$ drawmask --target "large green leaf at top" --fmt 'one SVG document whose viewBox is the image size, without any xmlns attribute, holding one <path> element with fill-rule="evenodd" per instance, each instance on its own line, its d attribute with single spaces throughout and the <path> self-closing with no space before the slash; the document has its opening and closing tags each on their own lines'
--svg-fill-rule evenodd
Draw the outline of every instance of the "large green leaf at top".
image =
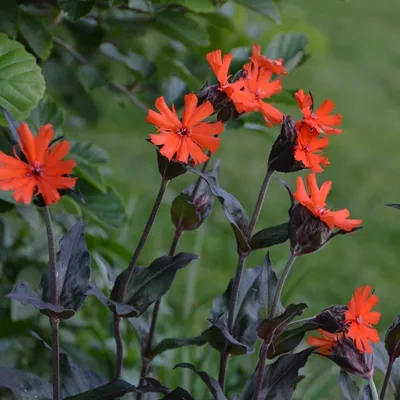
<svg viewBox="0 0 400 400">
<path fill-rule="evenodd" d="M 280 21 L 279 11 L 277 6 L 274 0 L 234 0 L 235 2 L 243 5 L 244 6 L 272 19 L 274 22 L 279 23 Z"/>
<path fill-rule="evenodd" d="M 19 9 L 16 0 L 4 0 L 0 2 L 0 31 L 6 33 L 10 38 L 15 38 L 18 28 Z"/>
<path fill-rule="evenodd" d="M 16 120 L 21 120 L 29 114 L 30 110 L 34 108 L 42 97 L 45 90 L 45 82 L 40 70 L 33 55 L 29 54 L 19 42 L 10 39 L 4 34 L 0 34 L 0 105 L 10 112 Z M 5 124 L 4 116 L 0 116 L 0 124 Z"/>
<path fill-rule="evenodd" d="M 78 20 L 87 14 L 91 11 L 95 4 L 95 0 L 59 0 L 59 4 L 62 9 L 67 12 L 69 17 L 74 21 Z"/>
</svg>

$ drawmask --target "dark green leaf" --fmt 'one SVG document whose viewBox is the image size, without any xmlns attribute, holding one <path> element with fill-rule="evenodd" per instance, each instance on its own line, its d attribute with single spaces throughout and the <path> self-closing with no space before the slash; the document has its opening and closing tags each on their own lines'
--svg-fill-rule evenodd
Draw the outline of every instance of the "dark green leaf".
<svg viewBox="0 0 400 400">
<path fill-rule="evenodd" d="M 120 228 L 126 219 L 125 209 L 120 198 L 112 188 L 107 189 L 106 193 L 104 193 L 82 180 L 78 180 L 76 188 L 82 192 L 86 203 L 84 207 L 89 213 L 93 217 L 99 222 L 107 225 L 113 228 Z"/>
<path fill-rule="evenodd" d="M 4 107 L 0 106 L 0 109 L 3 114 L 6 121 L 8 125 L 11 135 L 11 137 L 6 139 L 9 139 L 12 144 L 13 145 L 17 145 L 19 142 L 19 136 L 17 130 L 19 124 Z"/>
<path fill-rule="evenodd" d="M 212 326 L 204 333 L 211 345 L 219 350 L 225 346 L 224 339 L 230 343 L 231 353 L 238 354 L 244 354 L 252 352 L 254 344 L 256 340 L 256 328 L 260 321 L 260 315 L 267 315 L 275 293 L 277 282 L 278 281 L 275 273 L 272 268 L 272 264 L 268 252 L 264 262 L 261 266 L 250 268 L 244 270 L 236 301 L 235 314 L 233 320 L 233 327 L 232 336 L 229 332 L 226 325 L 226 318 L 229 307 L 233 283 L 233 278 L 229 283 L 228 287 L 225 293 L 215 298 L 210 315 L 210 319 Z M 282 314 L 283 308 L 279 302 L 278 312 Z"/>
<path fill-rule="evenodd" d="M 400 204 L 392 203 L 388 204 L 385 204 L 385 206 L 397 209 L 400 209 Z"/>
<path fill-rule="evenodd" d="M 79 66 L 78 73 L 78 77 L 80 82 L 84 88 L 86 92 L 90 92 L 91 90 L 96 88 L 101 87 L 107 84 L 106 80 L 97 69 L 87 65 Z"/>
<path fill-rule="evenodd" d="M 83 17 L 91 11 L 95 4 L 95 0 L 58 0 L 60 7 L 66 12 L 67 12 L 72 21 L 76 21 Z"/>
<path fill-rule="evenodd" d="M 139 313 L 135 308 L 129 305 L 125 304 L 121 304 L 110 299 L 104 295 L 96 285 L 94 282 L 89 284 L 89 287 L 86 292 L 86 295 L 90 295 L 94 296 L 104 305 L 110 308 L 114 312 L 118 315 L 122 317 L 130 317 L 137 316 Z"/>
<path fill-rule="evenodd" d="M 26 282 L 22 281 L 23 282 L 18 283 L 11 293 L 7 294 L 5 298 L 16 300 L 20 302 L 25 305 L 30 305 L 34 307 L 44 313 L 48 315 L 51 313 L 56 314 L 59 318 L 66 319 L 71 318 L 75 313 L 75 311 L 71 309 L 67 309 L 59 305 L 55 305 L 48 302 L 43 301 L 37 293 L 32 290 Z"/>
<path fill-rule="evenodd" d="M 274 0 L 234 0 L 235 2 L 255 11 L 263 15 L 268 17 L 276 23 L 280 22 L 279 10 Z"/>
<path fill-rule="evenodd" d="M 387 369 L 389 361 L 389 356 L 382 341 L 377 343 L 373 345 L 373 350 L 375 365 L 378 369 L 382 371 L 383 374 L 386 374 Z M 390 383 L 396 400 L 400 399 L 400 359 L 396 359 L 393 365 L 392 371 L 390 377 Z"/>
<path fill-rule="evenodd" d="M 396 318 L 392 324 L 389 328 L 385 336 L 385 346 L 388 352 L 389 356 L 392 361 L 399 357 L 400 355 L 400 315 L 396 317 Z"/>
<path fill-rule="evenodd" d="M 174 369 L 177 368 L 185 368 L 189 369 L 199 376 L 206 385 L 209 390 L 212 394 L 214 399 L 217 400 L 227 400 L 227 399 L 224 394 L 218 381 L 211 377 L 204 371 L 198 371 L 195 367 L 194 365 L 187 363 L 180 363 L 175 366 Z"/>
<path fill-rule="evenodd" d="M 73 159 L 77 159 L 78 158 L 86 161 L 87 162 L 97 164 L 104 163 L 108 161 L 108 157 L 106 152 L 101 148 L 94 144 L 85 142 L 73 142 L 72 140 L 72 145 L 69 153 Z"/>
<path fill-rule="evenodd" d="M 152 304 L 161 298 L 169 289 L 175 277 L 177 271 L 187 266 L 191 261 L 200 258 L 196 255 L 187 253 L 181 253 L 174 256 L 163 256 L 157 259 L 147 268 L 136 266 L 134 273 L 127 285 L 122 302 L 130 305 L 136 308 L 141 314 Z M 122 281 L 127 271 L 126 269 L 117 277 L 110 298 L 115 301 L 119 301 L 119 289 Z"/>
<path fill-rule="evenodd" d="M 282 354 L 287 353 L 291 351 L 299 345 L 303 339 L 306 332 L 317 329 L 319 326 L 312 322 L 306 322 L 299 325 L 295 322 L 293 327 L 285 331 L 277 340 L 274 345 L 274 353 L 269 352 L 268 356 L 272 359 Z"/>
<path fill-rule="evenodd" d="M 46 124 L 52 124 L 56 135 L 60 133 L 61 130 L 64 123 L 65 117 L 64 113 L 60 107 L 51 99 L 46 95 L 39 103 L 36 108 L 31 111 L 30 121 L 34 129 L 38 132 L 41 127 Z"/>
<path fill-rule="evenodd" d="M 275 351 L 275 343 L 279 337 L 285 330 L 288 324 L 297 316 L 301 315 L 307 307 L 307 305 L 303 303 L 299 304 L 291 304 L 286 308 L 284 312 L 276 317 L 272 318 L 267 318 L 261 321 L 261 322 L 257 328 L 257 334 L 265 343 L 268 349 L 268 355 L 274 355 Z M 269 356 L 268 358 L 274 358 Z"/>
<path fill-rule="evenodd" d="M 142 12 L 148 12 L 150 13 L 154 11 L 153 7 L 150 1 L 146 0 L 128 0 L 128 3 L 129 7 L 135 10 L 139 10 Z"/>
<path fill-rule="evenodd" d="M 52 385 L 42 378 L 30 373 L 11 368 L 0 366 L 0 388 L 8 388 L 14 394 L 13 399 L 30 400 L 36 399 L 39 400 L 48 400 L 52 399 Z"/>
<path fill-rule="evenodd" d="M 148 355 L 148 358 L 153 358 L 158 355 L 166 351 L 175 349 L 183 347 L 195 345 L 196 346 L 200 346 L 204 345 L 207 341 L 203 336 L 196 336 L 198 337 L 184 338 L 172 338 L 164 339 L 154 346 Z"/>
<path fill-rule="evenodd" d="M 207 13 L 209 12 L 205 13 L 199 14 L 201 17 L 207 20 L 209 24 L 219 29 L 231 32 L 235 30 L 235 26 L 233 20 L 233 19 L 226 15 L 219 13 Z"/>
<path fill-rule="evenodd" d="M 289 354 L 281 356 L 277 361 L 272 364 L 265 366 L 264 375 L 259 398 L 265 400 L 291 400 L 297 383 L 299 378 L 299 369 L 303 367 L 306 363 L 308 358 L 313 351 L 313 348 L 309 348 L 295 354 Z M 247 382 L 241 400 L 253 400 L 258 373 L 258 367 L 252 376 Z"/>
<path fill-rule="evenodd" d="M 184 80 L 178 77 L 174 76 L 170 76 L 170 77 L 162 81 L 162 92 L 164 95 L 166 102 L 171 104 L 175 103 L 180 100 L 185 92 L 186 84 Z"/>
<path fill-rule="evenodd" d="M 267 57 L 274 59 L 278 59 L 283 58 L 285 67 L 288 72 L 292 71 L 294 68 L 304 61 L 305 56 L 305 49 L 308 43 L 307 37 L 301 34 L 290 32 L 288 33 L 280 33 L 274 36 L 269 45 L 266 52 Z"/>
<path fill-rule="evenodd" d="M 136 388 L 135 386 L 119 378 L 117 378 L 104 385 L 88 391 L 72 396 L 66 397 L 65 400 L 108 400 L 117 399 L 128 393 L 134 392 Z"/>
<path fill-rule="evenodd" d="M 0 213 L 4 213 L 13 209 L 15 205 L 15 201 L 12 197 L 12 196 L 11 192 L 0 192 Z"/>
<path fill-rule="evenodd" d="M 339 379 L 339 385 L 341 389 L 346 400 L 358 400 L 359 398 L 359 389 L 356 383 L 355 382 L 348 373 L 341 369 Z"/>
<path fill-rule="evenodd" d="M 213 0 L 184 0 L 184 5 L 191 10 L 197 13 L 214 13 L 216 8 L 212 1 Z"/>
<path fill-rule="evenodd" d="M 16 0 L 9 0 L 5 1 L 0 1 L 0 31 L 6 33 L 10 38 L 14 39 L 17 33 L 18 27 L 19 9 Z"/>
<path fill-rule="evenodd" d="M 21 120 L 27 116 L 32 108 L 34 108 L 42 97 L 45 89 L 45 82 L 40 70 L 33 55 L 29 54 L 19 42 L 10 39 L 4 34 L 0 34 L 0 85 L 1 89 L 0 98 L 0 106 L 4 107 L 15 119 Z M 0 124 L 3 124 L 4 119 L 0 115 Z"/>
<path fill-rule="evenodd" d="M 279 244 L 283 243 L 289 239 L 288 227 L 288 223 L 284 223 L 272 227 L 266 228 L 258 232 L 251 238 L 250 245 L 252 250 L 260 249 L 270 247 Z"/>
<path fill-rule="evenodd" d="M 63 307 L 78 311 L 84 302 L 89 284 L 90 272 L 90 256 L 86 246 L 84 234 L 84 225 L 81 219 L 65 235 L 59 242 L 60 250 L 57 254 L 56 270 L 57 272 L 57 295 L 58 303 Z M 42 299 L 47 302 L 51 302 L 51 290 L 49 266 L 43 274 L 40 286 L 42 293 Z"/>
<path fill-rule="evenodd" d="M 182 192 L 176 197 L 172 203 L 171 210 L 171 218 L 173 223 L 175 227 L 180 226 L 185 230 L 191 230 L 195 229 L 200 225 L 201 221 L 201 214 L 197 209 L 195 205 L 191 200 L 191 195 L 187 193 Z"/>
<path fill-rule="evenodd" d="M 249 223 L 247 215 L 245 211 L 237 199 L 232 195 L 221 188 L 217 183 L 215 178 L 211 176 L 208 176 L 192 168 L 187 168 L 192 172 L 202 177 L 206 181 L 210 188 L 212 193 L 217 197 L 223 207 L 224 213 L 231 225 L 237 241 L 238 248 L 245 250 L 249 250 L 250 248 L 246 238 L 246 233 Z"/>
<path fill-rule="evenodd" d="M 190 14 L 184 14 L 180 12 L 166 11 L 158 16 L 156 20 L 153 24 L 155 28 L 164 34 L 183 43 L 188 47 L 195 48 L 199 46 L 206 46 L 209 44 L 209 40 L 207 32 L 199 23 L 190 17 Z"/>
<path fill-rule="evenodd" d="M 139 79 L 144 80 L 148 79 L 152 76 L 155 71 L 155 67 L 153 63 L 149 61 L 139 54 L 131 51 L 126 54 L 121 53 L 112 43 L 103 43 L 100 47 L 100 51 L 107 56 L 123 64 L 135 73 L 135 76 Z"/>
<path fill-rule="evenodd" d="M 160 153 L 158 149 L 156 151 L 157 156 L 157 160 L 159 172 L 161 176 L 165 176 L 166 179 L 171 180 L 181 175 L 186 174 L 187 170 L 187 166 L 180 162 L 170 161 Z"/>
<path fill-rule="evenodd" d="M 166 396 L 161 399 L 162 400 L 195 400 L 187 391 L 180 387 L 179 387 L 175 389 L 170 393 Z"/>
<path fill-rule="evenodd" d="M 30 47 L 34 52 L 40 59 L 45 60 L 49 57 L 53 44 L 52 35 L 45 25 L 39 18 L 35 17 L 28 13 L 24 12 L 20 12 L 20 27 L 22 34 Z"/>
</svg>

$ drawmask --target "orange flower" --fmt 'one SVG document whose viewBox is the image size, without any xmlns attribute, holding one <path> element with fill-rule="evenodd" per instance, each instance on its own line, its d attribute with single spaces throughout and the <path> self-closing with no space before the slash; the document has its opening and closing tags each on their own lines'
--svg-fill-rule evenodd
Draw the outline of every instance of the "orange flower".
<svg viewBox="0 0 400 400">
<path fill-rule="evenodd" d="M 301 124 L 297 130 L 298 135 L 296 145 L 294 149 L 294 159 L 303 163 L 305 167 L 311 169 L 312 172 L 319 173 L 323 171 L 323 169 L 320 164 L 327 166 L 331 165 L 328 159 L 329 158 L 321 156 L 321 150 L 328 146 L 329 139 L 327 138 L 318 139 L 318 133 L 312 132 L 310 127 L 305 124 Z"/>
<path fill-rule="evenodd" d="M 327 209 L 325 204 L 327 196 L 331 188 L 332 182 L 330 181 L 325 181 L 322 185 L 320 190 L 317 185 L 315 173 L 310 173 L 306 179 L 308 188 L 311 196 L 308 195 L 302 177 L 297 177 L 297 189 L 293 196 L 297 201 L 308 209 L 332 230 L 335 226 L 345 231 L 349 232 L 360 225 L 363 221 L 360 219 L 348 219 L 350 213 L 346 208 L 338 211 L 331 211 Z"/>
<path fill-rule="evenodd" d="M 278 75 L 287 75 L 286 69 L 285 68 L 283 64 L 283 60 L 282 58 L 277 60 L 270 59 L 265 56 L 261 54 L 261 50 L 260 45 L 256 44 L 254 44 L 252 48 L 252 53 L 251 58 L 252 60 L 263 68 L 273 71 L 271 72 Z"/>
<path fill-rule="evenodd" d="M 221 50 L 217 50 L 207 54 L 206 58 L 217 78 L 219 82 L 220 86 L 220 90 L 224 92 L 229 98 L 234 92 L 239 90 L 243 87 L 244 83 L 242 79 L 232 83 L 229 83 L 229 79 L 232 75 L 228 75 L 229 69 L 232 59 L 232 54 L 225 54 L 222 60 L 222 54 Z"/>
<path fill-rule="evenodd" d="M 247 76 L 245 82 L 244 90 L 240 91 L 235 91 L 231 97 L 239 113 L 259 110 L 263 114 L 265 122 L 267 126 L 272 126 L 272 124 L 281 124 L 284 115 L 277 109 L 271 105 L 263 101 L 263 99 L 268 98 L 275 94 L 280 92 L 282 88 L 282 81 L 279 79 L 272 81 L 271 80 L 273 74 L 272 71 L 262 68 L 257 63 L 245 64 L 244 68 L 247 72 Z"/>
<path fill-rule="evenodd" d="M 356 347 L 362 352 L 366 351 L 366 352 L 371 353 L 372 349 L 369 341 L 376 343 L 379 341 L 379 335 L 377 331 L 371 327 L 373 325 L 379 322 L 381 314 L 370 310 L 378 303 L 379 299 L 375 294 L 370 295 L 372 290 L 371 285 L 366 285 L 365 287 L 361 286 L 357 288 L 348 305 L 348 310 L 345 314 L 345 323 L 350 324 L 347 336 L 355 341 Z"/>
<path fill-rule="evenodd" d="M 196 95 L 192 93 L 184 96 L 184 109 L 182 115 L 182 120 L 179 119 L 174 106 L 172 106 L 172 110 L 168 107 L 163 97 L 159 97 L 155 103 L 158 113 L 150 109 L 146 121 L 153 124 L 158 128 L 159 134 L 149 134 L 152 143 L 158 146 L 162 146 L 160 153 L 170 160 L 174 159 L 187 164 L 190 156 L 196 165 L 205 162 L 209 157 L 203 153 L 203 149 L 207 149 L 213 153 L 216 151 L 220 143 L 220 139 L 213 136 L 223 132 L 223 125 L 220 121 L 215 123 L 200 122 L 210 116 L 214 111 L 212 104 L 207 101 L 197 107 L 198 100 Z"/>
<path fill-rule="evenodd" d="M 330 100 L 325 100 L 318 109 L 314 113 L 313 108 L 313 97 L 309 94 L 304 95 L 304 91 L 300 90 L 295 94 L 299 106 L 302 112 L 304 117 L 302 122 L 307 124 L 314 129 L 319 133 L 334 134 L 338 134 L 343 131 L 339 129 L 332 128 L 332 126 L 339 126 L 341 122 L 341 114 L 329 115 L 336 105 Z"/>
<path fill-rule="evenodd" d="M 13 197 L 18 202 L 29 204 L 32 200 L 32 196 L 42 195 L 46 205 L 54 204 L 59 201 L 60 197 L 58 189 L 70 189 L 75 186 L 76 178 L 64 176 L 71 173 L 76 164 L 75 160 L 62 160 L 68 153 L 70 146 L 69 141 L 63 140 L 52 146 L 50 144 L 54 133 L 52 125 L 48 124 L 41 127 L 36 138 L 34 137 L 27 124 L 23 123 L 18 127 L 18 132 L 20 140 L 19 144 L 26 161 L 21 160 L 16 153 L 13 157 L 0 152 L 0 189 L 5 191 L 14 190 Z"/>
<path fill-rule="evenodd" d="M 333 346 L 339 341 L 344 338 L 344 333 L 331 333 L 326 331 L 322 329 L 317 329 L 317 332 L 321 334 L 324 337 L 320 337 L 310 336 L 308 339 L 308 344 L 313 347 L 318 347 L 319 352 L 326 355 L 331 354 Z"/>
</svg>

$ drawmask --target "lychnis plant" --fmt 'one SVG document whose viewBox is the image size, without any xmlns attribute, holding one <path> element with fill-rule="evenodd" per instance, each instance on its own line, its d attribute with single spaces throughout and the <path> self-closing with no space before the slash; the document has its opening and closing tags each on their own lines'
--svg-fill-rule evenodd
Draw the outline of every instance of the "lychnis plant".
<svg viewBox="0 0 400 400">
<path fill-rule="evenodd" d="M 18 282 L 4 297 L 33 307 L 48 318 L 49 323 L 40 333 L 27 329 L 45 351 L 52 354 L 51 376 L 37 376 L 28 371 L 0 366 L 0 387 L 9 390 L 16 398 L 65 399 L 118 399 L 131 392 L 140 400 L 149 397 L 173 400 L 203 398 L 181 383 L 169 388 L 155 372 L 153 361 L 164 352 L 191 345 L 208 346 L 219 354 L 218 375 L 214 376 L 183 359 L 174 367 L 190 370 L 203 382 L 211 398 L 253 400 L 292 399 L 302 375 L 300 371 L 316 354 L 335 363 L 340 367 L 339 384 L 346 399 L 354 400 L 360 397 L 359 383 L 365 380 L 364 398 L 384 399 L 390 382 L 396 396 L 400 392 L 397 359 L 400 354 L 399 316 L 388 330 L 383 350 L 376 326 L 382 314 L 374 309 L 379 300 L 369 284 L 356 288 L 347 305 L 331 305 L 312 317 L 299 319 L 307 307 L 305 303 L 283 304 L 282 297 L 286 281 L 297 258 L 319 251 L 334 237 L 354 233 L 361 228 L 362 219 L 351 219 L 348 209 L 333 211 L 326 202 L 333 183 L 327 180 L 319 186 L 317 176 L 331 163 L 323 153 L 332 137 L 341 134 L 341 115 L 332 113 L 336 104 L 327 99 L 317 108 L 313 95 L 301 89 L 292 92 L 283 89 L 284 78 L 303 56 L 302 49 L 291 55 L 287 47 L 282 57 L 265 55 L 257 43 L 235 59 L 232 53 L 225 54 L 219 49 L 208 52 L 202 62 L 207 63 L 216 78 L 200 86 L 172 96 L 177 106 L 171 102 L 171 88 L 155 100 L 155 111 L 132 94 L 136 86 L 145 84 L 152 66 L 142 57 L 123 56 L 112 43 L 102 43 L 102 52 L 132 67 L 133 59 L 146 66 L 136 71 L 144 79 L 128 87 L 109 80 L 73 47 L 51 33 L 31 13 L 29 7 L 20 8 L 14 0 L 11 7 L 0 5 L 0 17 L 4 14 L 16 16 L 17 24 L 0 22 L 0 26 L 9 36 L 0 35 L 0 54 L 26 53 L 21 45 L 8 38 L 21 34 L 27 47 L 43 60 L 49 56 L 48 42 L 54 43 L 80 64 L 79 77 L 85 90 L 106 85 L 125 96 L 147 115 L 146 121 L 153 126 L 147 139 L 154 147 L 154 167 L 160 172 L 159 189 L 144 227 L 128 262 L 114 275 L 115 270 L 104 268 L 110 291 L 98 287 L 91 275 L 91 259 L 101 264 L 102 257 L 88 249 L 87 240 L 98 241 L 102 234 L 86 233 L 92 228 L 87 219 L 97 219 L 99 230 L 105 223 L 119 229 L 117 213 L 107 216 L 104 205 L 117 197 L 113 190 L 105 185 L 97 165 L 105 162 L 101 150 L 79 142 L 72 143 L 59 134 L 56 121 L 60 118 L 49 99 L 44 99 L 26 122 L 19 118 L 39 100 L 26 89 L 26 103 L 15 101 L 15 92 L 0 97 L 3 119 L 0 159 L 0 186 L 2 203 L 18 205 L 21 218 L 29 219 L 25 210 L 39 209 L 44 218 L 48 255 L 38 288 L 33 288 L 24 280 Z M 237 261 L 236 271 L 225 292 L 214 299 L 206 328 L 195 337 L 157 339 L 157 326 L 162 299 L 171 287 L 177 274 L 198 260 L 199 255 L 178 251 L 183 233 L 196 230 L 206 222 L 215 201 L 219 203 L 235 238 Z M 210 163 L 225 137 L 227 126 L 239 126 L 252 115 L 263 127 L 280 126 L 280 131 L 265 160 L 265 170 L 252 212 L 248 214 L 237 198 L 218 184 L 219 162 Z M 32 8 L 52 17 L 51 27 L 61 24 L 66 12 L 73 21 L 93 12 L 92 29 L 100 21 L 116 25 L 126 23 L 125 14 L 139 23 L 153 22 L 156 29 L 166 24 L 176 29 L 180 24 L 197 21 L 204 13 L 182 3 L 119 1 L 100 2 L 90 1 L 44 1 L 45 7 Z M 75 361 L 64 349 L 60 337 L 65 319 L 76 318 L 77 327 L 82 322 L 76 317 L 88 296 L 99 303 L 112 322 L 108 328 L 115 338 L 115 355 L 110 376 L 106 377 Z M 171 206 L 171 220 L 175 229 L 168 253 L 157 257 L 146 267 L 140 265 L 142 255 L 168 188 L 186 174 L 191 174 L 195 182 L 177 195 Z M 308 169 L 306 178 L 297 177 L 295 192 L 282 181 L 288 192 L 288 214 L 278 226 L 257 228 L 271 179 L 278 173 L 294 173 Z M 128 361 L 123 325 L 127 319 L 138 332 L 140 359 L 138 380 L 128 379 L 124 369 Z M 280 276 L 275 273 L 269 250 L 260 266 L 246 267 L 250 253 L 285 243 L 289 244 L 287 261 Z M 258 347 L 259 356 L 253 374 L 242 379 L 230 390 L 229 362 L 231 357 L 248 356 Z M 270 102 L 283 94 L 298 106 L 301 116 L 297 121 Z M 73 223 L 62 218 L 64 210 L 59 204 L 64 197 L 81 211 L 81 218 Z M 43 86 L 34 59 L 27 53 L 27 59 L 6 66 L 24 62 L 26 69 L 18 74 L 35 74 L 36 85 Z M 374 381 L 375 365 L 386 373 L 379 397 Z M 127 254 L 116 241 L 103 239 L 100 246 Z M 309 331 L 317 331 L 318 335 L 308 337 L 308 346 L 298 349 Z M 58 224 L 68 228 L 57 244 Z M 39 40 L 32 40 L 30 33 L 36 30 L 43 32 Z M 254 3 L 240 0 L 247 8 L 257 8 Z M 275 3 L 273 7 L 263 12 L 274 18 Z M 280 37 L 275 44 L 282 44 L 287 39 Z M 75 28 L 68 19 L 66 25 L 70 30 Z M 220 6 L 218 1 L 212 1 L 212 7 Z M 144 314 L 151 315 L 148 325 Z M 49 344 L 42 336 L 52 337 Z"/>
</svg>

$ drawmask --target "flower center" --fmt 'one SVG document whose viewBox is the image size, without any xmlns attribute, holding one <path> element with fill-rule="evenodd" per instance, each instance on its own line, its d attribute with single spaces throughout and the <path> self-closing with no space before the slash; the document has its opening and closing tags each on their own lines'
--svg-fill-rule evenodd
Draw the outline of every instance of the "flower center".
<svg viewBox="0 0 400 400">
<path fill-rule="evenodd" d="M 191 134 L 191 129 L 185 126 L 186 125 L 181 125 L 181 127 L 175 132 L 181 136 L 190 136 Z"/>
<path fill-rule="evenodd" d="M 41 176 L 41 175 L 44 170 L 44 169 L 40 162 L 36 161 L 35 162 L 34 164 L 30 166 L 30 174 L 27 175 L 29 176 L 33 176 L 31 175 L 37 176 Z"/>
<path fill-rule="evenodd" d="M 361 315 L 359 313 L 356 317 L 356 322 L 359 324 L 363 324 L 363 319 Z"/>
<path fill-rule="evenodd" d="M 324 207 L 315 207 L 315 209 L 316 213 L 320 216 L 324 215 L 325 211 L 326 213 L 326 208 Z"/>
<path fill-rule="evenodd" d="M 311 119 L 312 119 L 316 120 L 317 118 L 316 114 L 312 113 L 311 114 Z"/>
<path fill-rule="evenodd" d="M 309 144 L 305 144 L 303 147 L 304 151 L 307 152 L 311 152 L 312 150 L 311 146 Z"/>
<path fill-rule="evenodd" d="M 264 93 L 261 88 L 258 88 L 256 92 L 255 91 L 255 95 L 256 99 L 261 99 L 261 97 Z"/>
</svg>

